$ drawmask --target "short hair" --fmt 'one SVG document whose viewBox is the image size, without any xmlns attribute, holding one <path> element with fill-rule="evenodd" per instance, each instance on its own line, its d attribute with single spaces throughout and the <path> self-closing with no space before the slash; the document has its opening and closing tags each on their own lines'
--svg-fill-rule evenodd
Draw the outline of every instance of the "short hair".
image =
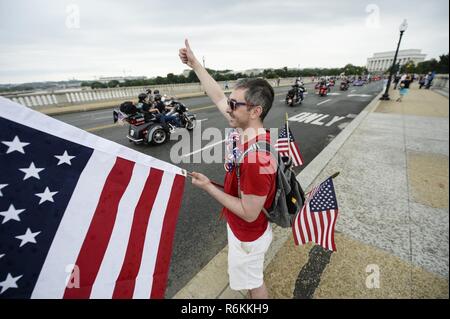
<svg viewBox="0 0 450 319">
<path fill-rule="evenodd" d="M 245 98 L 246 102 L 252 105 L 258 105 L 262 107 L 262 112 L 260 117 L 262 122 L 270 110 L 272 106 L 274 99 L 274 91 L 272 87 L 266 80 L 258 78 L 246 78 L 238 81 L 234 87 L 234 90 L 246 90 L 245 94 Z"/>
</svg>

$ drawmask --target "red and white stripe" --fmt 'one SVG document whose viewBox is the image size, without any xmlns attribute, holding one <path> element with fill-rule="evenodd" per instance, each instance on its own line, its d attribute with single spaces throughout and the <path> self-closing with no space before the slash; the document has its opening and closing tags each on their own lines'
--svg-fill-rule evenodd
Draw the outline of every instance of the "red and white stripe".
<svg viewBox="0 0 450 319">
<path fill-rule="evenodd" d="M 313 242 L 329 250 L 336 251 L 336 248 L 334 238 L 335 225 L 338 214 L 338 210 L 329 210 L 317 212 L 310 212 L 309 201 L 307 201 L 300 212 L 296 216 L 292 227 L 293 231 L 295 245 L 302 245 L 309 242 Z"/>
<path fill-rule="evenodd" d="M 293 142 L 289 142 L 289 138 L 280 138 L 274 146 L 281 156 L 290 157 L 292 158 L 293 164 L 294 166 L 298 166 L 303 165 L 304 162 L 297 145 Z"/>
<path fill-rule="evenodd" d="M 183 192 L 185 177 L 181 175 L 134 162 L 98 151 L 94 151 L 79 179 L 56 234 L 32 294 L 33 298 L 163 298 L 166 286 L 176 222 Z M 75 264 L 78 268 L 79 275 L 80 288 L 67 288 L 66 283 L 70 277 Z"/>
</svg>

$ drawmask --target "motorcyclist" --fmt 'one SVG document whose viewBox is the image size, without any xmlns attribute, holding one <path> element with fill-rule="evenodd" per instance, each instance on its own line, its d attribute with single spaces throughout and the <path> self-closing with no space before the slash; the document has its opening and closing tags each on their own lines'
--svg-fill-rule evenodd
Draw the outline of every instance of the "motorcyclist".
<svg viewBox="0 0 450 319">
<path fill-rule="evenodd" d="M 142 93 L 138 95 L 138 102 L 136 106 L 139 112 L 148 112 L 150 108 L 150 104 L 148 102 L 148 96 L 146 93 Z"/>
<path fill-rule="evenodd" d="M 173 107 L 167 106 L 164 103 L 160 94 L 155 94 L 154 99 L 155 101 L 153 107 L 150 111 L 150 112 L 154 113 L 156 117 L 159 122 L 165 125 L 166 123 L 173 124 L 177 127 L 181 127 L 181 123 L 179 119 L 176 115 L 166 115 L 167 112 L 173 109 Z M 173 130 L 172 128 L 171 131 Z"/>
<path fill-rule="evenodd" d="M 299 77 L 297 77 L 293 85 L 291 86 L 294 88 L 295 92 L 295 96 L 298 101 L 299 98 L 302 102 L 304 98 L 303 96 L 303 92 L 307 91 L 305 90 L 303 82 L 301 81 Z"/>
<path fill-rule="evenodd" d="M 348 89 L 350 81 L 349 80 L 346 76 L 344 76 L 341 81 L 341 86 L 342 86 L 346 89 Z"/>
<path fill-rule="evenodd" d="M 154 100 L 153 93 L 152 95 L 152 91 L 151 89 L 147 89 L 146 91 L 148 99 L 149 104 L 153 104 Z"/>
</svg>

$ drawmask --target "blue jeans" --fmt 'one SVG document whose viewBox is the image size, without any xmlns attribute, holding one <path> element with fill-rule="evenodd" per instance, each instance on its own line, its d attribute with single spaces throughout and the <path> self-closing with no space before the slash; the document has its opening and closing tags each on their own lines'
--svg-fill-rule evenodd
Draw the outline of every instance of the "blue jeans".
<svg viewBox="0 0 450 319">
<path fill-rule="evenodd" d="M 181 123 L 179 119 L 176 115 L 169 115 L 159 114 L 158 113 L 157 118 L 162 124 L 165 124 L 166 122 L 171 123 L 176 125 L 174 126 L 181 127 Z"/>
</svg>

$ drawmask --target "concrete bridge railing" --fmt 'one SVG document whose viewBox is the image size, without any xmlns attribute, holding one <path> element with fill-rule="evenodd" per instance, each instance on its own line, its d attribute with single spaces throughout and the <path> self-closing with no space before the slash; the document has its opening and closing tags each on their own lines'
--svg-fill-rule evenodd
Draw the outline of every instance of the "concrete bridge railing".
<svg viewBox="0 0 450 319">
<path fill-rule="evenodd" d="M 439 74 L 437 75 L 436 75 L 432 83 L 432 87 L 444 89 L 448 90 L 449 88 L 449 75 L 447 74 Z"/>
<path fill-rule="evenodd" d="M 196 93 L 203 92 L 203 89 L 199 83 L 185 83 L 183 84 L 173 84 L 153 86 L 121 87 L 116 88 L 98 89 L 82 88 L 78 90 L 70 90 L 54 92 L 32 93 L 21 93 L 3 94 L 1 95 L 23 105 L 37 110 L 46 109 L 52 107 L 61 107 L 75 105 L 81 105 L 91 103 L 113 101 L 131 99 L 136 99 L 139 94 L 149 89 L 158 89 L 161 94 L 166 94 L 169 96 L 175 96 L 183 94 Z M 280 80 L 280 86 L 288 85 L 294 82 L 295 78 L 284 78 Z M 268 80 L 275 88 L 277 85 L 277 80 L 273 79 Z M 229 88 L 233 87 L 236 81 L 228 81 Z M 224 89 L 225 87 L 225 82 L 218 82 Z"/>
</svg>

